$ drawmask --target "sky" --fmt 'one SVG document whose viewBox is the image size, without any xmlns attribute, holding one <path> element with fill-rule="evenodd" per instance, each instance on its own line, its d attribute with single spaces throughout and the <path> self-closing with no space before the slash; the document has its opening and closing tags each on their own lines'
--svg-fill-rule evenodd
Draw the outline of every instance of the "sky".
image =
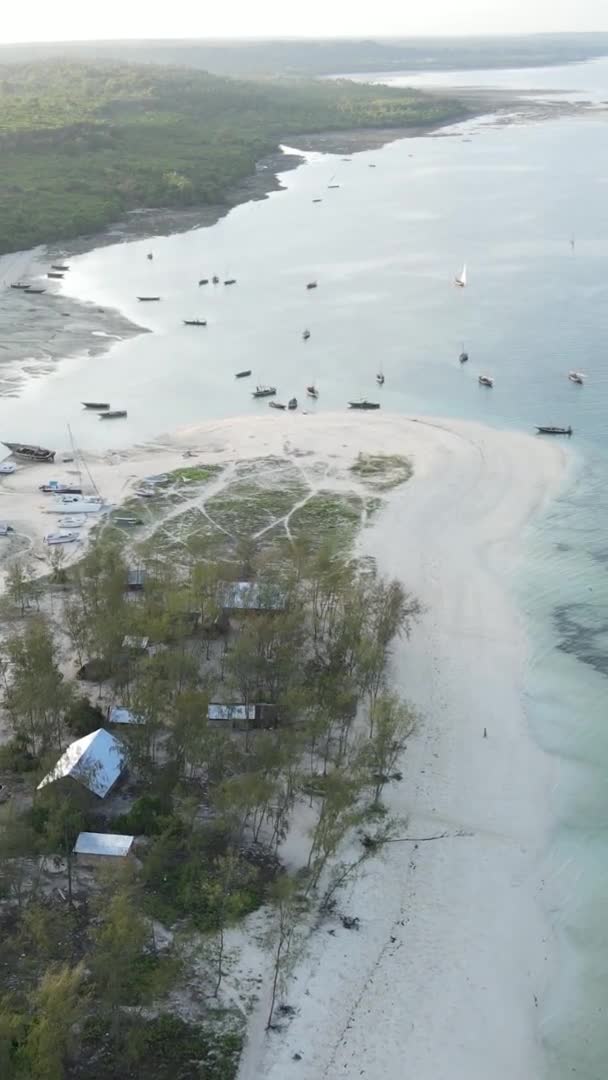
<svg viewBox="0 0 608 1080">
<path fill-rule="evenodd" d="M 104 0 L 100 4 L 86 0 L 31 0 L 27 3 L 3 0 L 0 21 L 0 42 L 53 41 L 138 38 L 180 38 L 305 36 L 328 37 L 433 34 L 465 34 L 608 30 L 608 0 L 427 0 L 421 3 L 413 0 L 312 0 L 296 3 L 291 0 L 237 0 L 216 4 L 209 0 L 172 0 L 168 4 L 145 0 Z"/>
</svg>

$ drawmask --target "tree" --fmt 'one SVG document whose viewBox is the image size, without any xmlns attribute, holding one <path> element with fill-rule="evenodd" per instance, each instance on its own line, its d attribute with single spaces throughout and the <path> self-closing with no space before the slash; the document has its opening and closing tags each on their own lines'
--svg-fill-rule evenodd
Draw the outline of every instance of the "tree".
<svg viewBox="0 0 608 1080">
<path fill-rule="evenodd" d="M 405 748 L 408 739 L 416 728 L 416 716 L 410 706 L 398 699 L 395 695 L 385 694 L 377 701 L 375 728 L 366 744 L 362 747 L 362 761 L 368 772 L 374 793 L 374 805 L 378 805 L 383 788 L 394 772 L 398 761 Z"/>
<path fill-rule="evenodd" d="M 46 972 L 30 999 L 34 1015 L 20 1054 L 26 1066 L 27 1074 L 33 1080 L 64 1080 L 66 1064 L 73 1048 L 73 1028 L 83 1012 L 86 1002 L 83 992 L 84 968 L 81 963 L 75 967 L 63 966 Z"/>
<path fill-rule="evenodd" d="M 120 1006 L 126 1003 L 130 989 L 136 976 L 137 968 L 145 947 L 150 942 L 150 933 L 136 906 L 132 884 L 128 880 L 121 882 L 109 900 L 104 896 L 104 911 L 101 924 L 95 936 L 92 969 L 99 997 L 111 1015 L 114 1035 L 118 1031 Z"/>
<path fill-rule="evenodd" d="M 23 560 L 16 560 L 9 565 L 6 582 L 6 589 L 7 595 L 14 605 L 20 609 L 21 615 L 25 615 L 25 610 L 29 608 L 38 595 L 38 584 L 35 579 L 31 567 Z"/>
<path fill-rule="evenodd" d="M 11 667 L 12 677 L 5 694 L 5 703 L 15 734 L 25 740 L 28 750 L 37 757 L 42 750 L 61 748 L 62 737 L 61 724 L 62 718 L 71 701 L 72 693 L 70 685 L 65 682 L 57 662 L 55 643 L 50 626 L 43 617 L 37 616 L 26 628 L 23 634 L 15 634 L 9 638 L 6 648 Z"/>
<path fill-rule="evenodd" d="M 298 930 L 301 920 L 303 904 L 299 894 L 297 883 L 287 875 L 281 875 L 274 884 L 271 891 L 271 897 L 275 910 L 275 917 L 268 940 L 273 952 L 273 969 L 270 1004 L 266 1027 L 267 1031 L 272 1025 L 275 1006 L 278 992 L 283 990 L 290 972 L 297 957 Z"/>
<path fill-rule="evenodd" d="M 213 994 L 217 997 L 225 971 L 223 967 L 225 956 L 225 931 L 250 908 L 250 899 L 245 890 L 248 880 L 252 880 L 253 874 L 250 868 L 244 868 L 243 863 L 235 852 L 230 851 L 225 855 L 219 856 L 213 868 L 213 876 L 206 879 L 204 883 L 205 899 L 208 905 L 210 927 L 214 935 L 214 960 L 216 968 L 216 975 Z"/>
<path fill-rule="evenodd" d="M 357 801 L 361 787 L 361 778 L 356 775 L 335 771 L 328 774 L 324 779 L 324 793 L 319 802 L 318 820 L 312 831 L 312 840 L 307 866 L 310 874 L 308 889 L 316 888 L 327 861 L 336 851 L 350 829 L 361 820 L 361 811 L 357 809 Z"/>
</svg>

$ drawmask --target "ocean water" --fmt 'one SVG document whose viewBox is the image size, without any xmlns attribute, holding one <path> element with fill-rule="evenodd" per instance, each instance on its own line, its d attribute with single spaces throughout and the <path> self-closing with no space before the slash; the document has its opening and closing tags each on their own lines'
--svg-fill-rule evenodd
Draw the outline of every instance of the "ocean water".
<svg viewBox="0 0 608 1080">
<path fill-rule="evenodd" d="M 560 941 L 559 978 L 539 1008 L 540 1033 L 547 1049 L 549 1080 L 607 1080 L 608 1031 L 603 1014 L 608 992 L 608 720 L 607 716 L 608 628 L 608 150 L 605 114 L 598 110 L 543 122 L 496 123 L 494 117 L 478 118 L 438 136 L 403 140 L 345 162 L 340 155 L 306 154 L 300 167 L 283 175 L 284 191 L 236 208 L 214 226 L 166 238 L 109 246 L 72 259 L 64 290 L 83 300 L 114 307 L 154 332 L 117 343 L 103 356 L 80 355 L 28 383 L 18 400 L 0 400 L 2 436 L 65 446 L 67 423 L 84 448 L 121 447 L 207 418 L 268 413 L 267 402 L 252 402 L 250 382 L 234 382 L 234 371 L 252 367 L 255 380 L 274 383 L 284 401 L 295 394 L 304 406 L 306 384 L 315 379 L 322 397 L 308 409 L 342 409 L 350 399 L 367 396 L 402 414 L 429 412 L 531 431 L 536 423 L 572 424 L 571 473 L 567 489 L 525 536 L 527 559 L 514 586 L 528 618 L 532 650 L 526 689 L 531 733 L 559 763 L 559 781 L 552 795 L 555 829 L 545 867 L 543 899 Z M 401 83 L 534 88 L 538 96 L 608 101 L 608 60 L 558 69 L 403 77 Z M 107 400 L 130 411 L 128 421 L 106 425 L 80 409 L 81 399 Z M 197 286 L 199 277 L 236 277 L 236 286 Z M 453 277 L 467 262 L 469 286 L 454 289 Z M 567 381 L 571 367 L 588 374 L 584 388 Z M 495 377 L 492 392 L 478 386 L 479 372 Z M 183 318 L 207 318 L 207 328 L 184 327 Z M 137 294 L 160 294 L 159 304 L 139 304 Z M 467 366 L 457 363 L 463 342 L 471 356 Z M 380 368 L 387 381 L 381 390 L 374 382 Z"/>
</svg>

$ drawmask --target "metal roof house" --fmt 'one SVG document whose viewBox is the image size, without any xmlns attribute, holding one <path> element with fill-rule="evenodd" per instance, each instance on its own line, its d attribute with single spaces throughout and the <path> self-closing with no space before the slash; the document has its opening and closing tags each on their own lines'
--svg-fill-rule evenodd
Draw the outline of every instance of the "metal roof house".
<svg viewBox="0 0 608 1080">
<path fill-rule="evenodd" d="M 127 858 L 131 852 L 136 837 L 130 835 L 81 832 L 77 838 L 73 851 L 79 857 L 79 861 L 94 861 L 107 858 Z"/>
<path fill-rule="evenodd" d="M 119 705 L 109 706 L 107 712 L 107 720 L 109 724 L 118 725 L 138 725 L 144 723 L 143 719 L 134 714 L 131 710 L 124 706 Z"/>
<path fill-rule="evenodd" d="M 208 722 L 212 724 L 219 723 L 226 727 L 236 730 L 245 730 L 251 728 L 266 728 L 276 726 L 277 718 L 277 709 L 275 705 L 263 703 L 245 705 L 241 703 L 210 703 L 208 707 Z"/>
<path fill-rule="evenodd" d="M 125 766 L 124 752 L 120 742 L 112 735 L 104 729 L 100 728 L 69 745 L 54 767 L 41 781 L 37 787 L 38 791 L 54 781 L 70 778 L 79 783 L 100 798 L 105 798 L 123 773 Z"/>
<path fill-rule="evenodd" d="M 226 611 L 244 611 L 273 612 L 284 611 L 286 607 L 286 596 L 280 589 L 270 584 L 261 584 L 245 581 L 240 582 L 228 582 L 221 585 L 218 594 L 218 603 Z"/>
<path fill-rule="evenodd" d="M 145 570 L 139 566 L 135 568 L 129 568 L 127 571 L 126 581 L 127 589 L 130 591 L 139 591 L 143 590 L 145 582 Z"/>
</svg>

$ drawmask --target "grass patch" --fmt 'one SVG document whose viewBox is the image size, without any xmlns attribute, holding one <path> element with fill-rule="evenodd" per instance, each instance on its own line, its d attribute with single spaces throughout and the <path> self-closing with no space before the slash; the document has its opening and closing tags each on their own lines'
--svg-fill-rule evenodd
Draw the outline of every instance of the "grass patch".
<svg viewBox="0 0 608 1080">
<path fill-rule="evenodd" d="M 168 474 L 170 478 L 182 483 L 188 484 L 194 482 L 206 482 L 216 476 L 223 471 L 223 467 L 219 465 L 202 465 L 200 466 L 195 466 L 179 468 Z"/>
<path fill-rule="evenodd" d="M 360 453 L 350 470 L 368 484 L 383 490 L 389 489 L 400 485 L 410 479 L 413 473 L 413 467 L 409 459 L 404 456 L 398 455 L 366 454 Z"/>
<path fill-rule="evenodd" d="M 358 495 L 340 494 L 329 491 L 320 491 L 297 510 L 290 520 L 290 532 L 296 537 L 306 538 L 314 544 L 319 544 L 328 539 L 338 536 L 345 545 L 353 542 L 361 521 L 363 502 Z"/>
</svg>

